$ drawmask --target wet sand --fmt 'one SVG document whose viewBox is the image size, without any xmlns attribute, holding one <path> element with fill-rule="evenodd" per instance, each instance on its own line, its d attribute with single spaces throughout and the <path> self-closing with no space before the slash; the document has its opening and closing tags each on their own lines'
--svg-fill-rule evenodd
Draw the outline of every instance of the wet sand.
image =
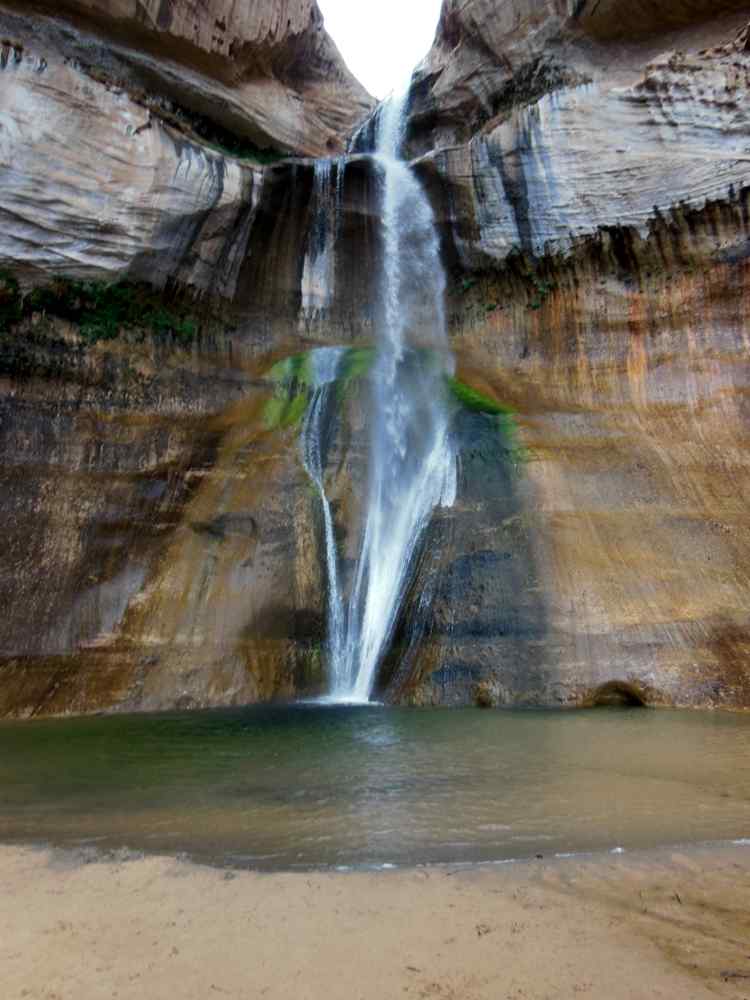
<svg viewBox="0 0 750 1000">
<path fill-rule="evenodd" d="M 0 990 L 3 1000 L 136 1000 L 225 1000 L 247 998 L 310 1000 L 388 1000 L 392 998 L 441 998 L 445 1000 L 554 1000 L 561 998 L 750 998 L 750 847 L 734 846 L 595 856 L 458 869 L 448 867 L 374 872 L 269 874 L 213 869 L 170 858 L 93 858 L 81 853 L 0 846 Z"/>
</svg>

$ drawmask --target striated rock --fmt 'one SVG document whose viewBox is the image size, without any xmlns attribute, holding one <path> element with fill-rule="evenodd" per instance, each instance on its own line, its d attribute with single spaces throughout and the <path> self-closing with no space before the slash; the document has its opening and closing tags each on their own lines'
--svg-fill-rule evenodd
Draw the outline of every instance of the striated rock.
<svg viewBox="0 0 750 1000">
<path fill-rule="evenodd" d="M 568 71 L 585 50 L 592 81 L 572 86 L 559 79 L 552 94 L 510 92 L 518 104 L 486 118 L 468 143 L 431 152 L 418 163 L 442 222 L 446 254 L 454 269 L 451 323 L 456 349 L 498 395 L 516 408 L 530 456 L 522 512 L 544 609 L 535 661 L 537 673 L 518 678 L 519 653 L 506 657 L 494 641 L 498 662 L 473 673 L 475 697 L 497 703 L 524 697 L 546 703 L 601 703 L 614 691 L 634 692 L 645 703 L 747 706 L 750 702 L 748 590 L 743 496 L 750 459 L 745 432 L 748 220 L 750 186 L 747 30 L 727 30 L 727 21 L 700 26 L 700 51 L 664 51 L 636 70 L 637 59 L 661 42 L 687 12 L 672 4 L 664 22 L 651 20 L 637 47 L 607 47 L 604 21 L 587 50 L 568 38 Z M 422 679 L 417 700 L 444 700 L 442 673 L 453 655 L 442 649 Z M 509 67 L 486 57 L 482 71 L 501 88 Z M 448 60 L 452 74 L 466 66 L 460 44 Z M 609 50 L 614 71 L 606 77 L 596 70 Z M 612 35 L 639 34 L 625 17 Z M 527 79 L 521 58 L 513 80 L 520 86 Z M 419 127 L 420 83 L 416 82 L 415 121 Z"/>
<path fill-rule="evenodd" d="M 467 704 L 506 706 L 549 703 L 551 679 L 557 674 L 547 655 L 549 632 L 544 579 L 537 559 L 535 528 L 526 515 L 534 497 L 523 465 L 509 437 L 491 414 L 461 409 L 454 416 L 452 431 L 458 447 L 459 482 L 456 502 L 450 510 L 440 511 L 432 524 L 419 573 L 403 610 L 402 635 L 410 640 L 412 648 L 397 635 L 396 655 L 400 661 L 385 694 L 389 699 L 414 704 Z M 467 350 L 458 350 L 459 373 L 477 384 L 476 373 L 466 371 Z"/>
<path fill-rule="evenodd" d="M 518 657 L 498 658 L 483 678 L 548 703 L 586 703 L 612 681 L 631 686 L 649 704 L 748 706 L 750 698 L 747 550 L 749 534 L 744 502 L 750 465 L 746 431 L 748 286 L 747 262 L 700 261 L 700 245 L 716 227 L 717 214 L 692 217 L 690 229 L 663 227 L 648 245 L 630 242 L 625 253 L 579 256 L 577 265 L 516 277 L 487 276 L 457 302 L 452 324 L 460 357 L 472 357 L 494 390 L 515 407 L 529 451 L 522 512 L 544 609 L 541 634 L 537 636 L 537 678 L 516 676 Z M 746 241 L 745 207 L 735 206 L 735 223 Z M 693 253 L 688 268 L 679 262 L 685 252 Z"/>
<path fill-rule="evenodd" d="M 76 67 L 44 49 L 11 49 L 0 65 L 0 183 L 2 187 L 0 259 L 24 280 L 43 280 L 60 274 L 99 279 L 115 278 L 126 272 L 163 285 L 170 277 L 204 290 L 218 279 L 232 295 L 237 273 L 216 274 L 216 260 L 231 257 L 231 245 L 258 196 L 262 180 L 261 171 L 184 139 L 130 99 L 127 94 L 90 79 Z"/>
<path fill-rule="evenodd" d="M 162 296 L 132 283 L 118 286 L 127 303 L 121 328 L 86 334 L 73 272 L 96 280 L 107 273 L 92 248 L 75 264 L 49 255 L 22 270 L 16 257 L 13 270 L 34 288 L 19 307 L 21 321 L 4 330 L 0 295 L 0 448 L 6 558 L 0 568 L 0 594 L 7 609 L 0 628 L 0 714 L 16 716 L 221 705 L 322 692 L 323 589 L 319 513 L 300 459 L 297 427 L 269 429 L 263 414 L 271 391 L 265 375 L 278 356 L 300 350 L 300 338 L 340 342 L 368 336 L 371 264 L 376 246 L 372 217 L 376 178 L 366 157 L 351 160 L 341 195 L 340 250 L 330 257 L 339 294 L 333 308 L 306 308 L 303 296 L 304 261 L 317 249 L 313 164 L 309 161 L 283 162 L 262 170 L 228 161 L 249 190 L 247 201 L 229 201 L 224 212 L 208 209 L 195 220 L 172 219 L 160 251 L 149 229 L 131 234 L 142 240 L 141 265 L 131 245 L 118 263 L 129 274 L 170 286 Z M 184 157 L 176 167 L 196 198 L 213 154 L 187 143 L 179 144 L 165 128 L 158 140 Z M 38 218 L 61 219 L 59 203 L 24 206 Z M 115 187 L 99 204 L 115 207 Z M 183 316 L 191 317 L 195 331 L 181 330 Z M 121 204 L 123 226 L 135 209 Z M 107 237 L 92 230 L 92 244 Z M 46 252 L 42 239 L 32 252 Z"/>
<path fill-rule="evenodd" d="M 247 256 L 264 177 L 263 161 L 279 157 L 281 151 L 321 153 L 341 147 L 348 131 L 373 103 L 346 70 L 326 33 L 316 3 L 254 4 L 241 11 L 221 2 L 198 13 L 185 3 L 79 3 L 0 6 L 0 186 L 0 267 L 8 267 L 26 286 L 61 275 L 97 280 L 144 279 L 158 287 L 175 285 L 228 301 L 235 300 L 240 269 Z"/>
<path fill-rule="evenodd" d="M 706 202 L 730 197 L 750 181 L 750 117 L 747 112 L 750 78 L 750 54 L 734 51 L 691 55 L 672 52 L 649 64 L 638 83 L 628 88 L 607 88 L 595 82 L 557 91 L 516 110 L 495 124 L 488 124 L 469 143 L 428 154 L 418 165 L 428 184 L 440 187 L 448 241 L 462 266 L 473 268 L 498 262 L 517 250 L 536 256 L 568 252 L 578 240 L 607 227 L 629 227 L 644 237 L 660 214 L 676 205 L 702 207 Z"/>
<path fill-rule="evenodd" d="M 170 5 L 170 23 L 140 22 L 145 5 L 70 5 L 50 13 L 2 12 L 0 115 L 0 270 L 0 353 L 0 405 L 6 552 L 0 585 L 7 611 L 0 629 L 0 712 L 23 715 L 246 702 L 301 690 L 320 691 L 320 589 L 304 477 L 291 436 L 263 445 L 265 429 L 256 412 L 267 396 L 260 375 L 271 363 L 266 357 L 298 331 L 305 246 L 310 242 L 313 163 L 302 160 L 263 165 L 263 146 L 317 152 L 338 144 L 368 101 L 347 74 L 323 30 L 315 4 L 253 5 L 233 22 L 234 48 L 220 59 L 212 48 L 214 8 L 202 12 L 193 38 L 184 5 Z M 82 320 L 80 288 L 73 279 L 84 279 L 104 315 Z M 122 278 L 117 299 L 102 293 Z M 148 298 L 137 281 L 165 293 Z M 242 159 L 218 148 L 230 141 Z"/>
<path fill-rule="evenodd" d="M 589 1 L 562 4 L 547 0 L 445 0 L 433 47 L 412 80 L 409 137 L 414 153 L 465 141 L 487 124 L 548 94 L 594 80 L 604 89 L 633 84 L 647 61 L 668 48 L 702 48 L 724 37 L 747 20 L 747 7 L 739 0 L 682 0 L 676 4 L 670 0 L 632 4 L 629 0 Z"/>
<path fill-rule="evenodd" d="M 274 303 L 296 318 L 301 287 L 301 246 L 305 243 L 313 212 L 313 166 L 310 160 L 285 160 L 267 165 L 229 155 L 179 130 L 180 121 L 170 123 L 121 89 L 95 79 L 54 50 L 32 42 L 24 47 L 0 47 L 0 221 L 0 267 L 9 267 L 26 286 L 60 276 L 110 281 L 126 276 L 156 285 L 188 289 L 197 297 L 238 304 L 240 309 Z"/>
<path fill-rule="evenodd" d="M 316 1 L 239 4 L 215 0 L 198 8 L 185 0 L 124 0 L 69 0 L 57 5 L 42 1 L 21 4 L 8 0 L 0 11 L 0 25 L 10 42 L 48 49 L 85 69 L 91 76 L 125 90 L 138 100 L 182 113 L 184 117 L 229 136 L 248 138 L 260 147 L 319 156 L 341 148 L 345 136 L 372 105 L 372 100 L 349 72 L 326 31 Z"/>
<path fill-rule="evenodd" d="M 269 434 L 261 415 L 267 396 L 251 363 L 242 368 L 227 336 L 218 330 L 187 352 L 159 338 L 130 336 L 84 348 L 71 324 L 37 318 L 0 344 L 4 374 L 0 432 L 5 555 L 0 570 L 0 593 L 6 611 L 0 624 L 0 713 L 16 716 L 233 704 L 321 689 L 320 652 L 322 625 L 317 605 L 322 585 L 310 526 L 313 513 L 292 432 Z"/>
</svg>

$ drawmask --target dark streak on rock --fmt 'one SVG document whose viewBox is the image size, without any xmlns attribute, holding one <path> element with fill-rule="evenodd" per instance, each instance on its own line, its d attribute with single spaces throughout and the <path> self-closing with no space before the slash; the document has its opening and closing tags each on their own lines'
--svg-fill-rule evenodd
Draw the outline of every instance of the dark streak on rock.
<svg viewBox="0 0 750 1000">
<path fill-rule="evenodd" d="M 161 0 L 156 21 L 158 29 L 166 31 L 171 27 L 173 17 L 172 0 Z"/>
</svg>

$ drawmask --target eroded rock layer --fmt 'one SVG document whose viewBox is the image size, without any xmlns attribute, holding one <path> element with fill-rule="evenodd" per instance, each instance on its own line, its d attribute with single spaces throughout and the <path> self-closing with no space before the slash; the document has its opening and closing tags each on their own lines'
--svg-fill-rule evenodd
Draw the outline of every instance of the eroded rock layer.
<svg viewBox="0 0 750 1000">
<path fill-rule="evenodd" d="M 739 0 L 685 0 L 677 3 L 667 0 L 636 4 L 621 0 L 556 3 L 550 0 L 445 0 L 433 48 L 416 72 L 412 87 L 410 139 L 415 151 L 424 151 L 469 139 L 476 131 L 517 108 L 534 104 L 543 94 L 564 90 L 581 82 L 596 81 L 604 90 L 634 84 L 647 62 L 666 50 L 701 49 L 727 40 L 733 30 L 747 23 L 747 6 Z"/>
<path fill-rule="evenodd" d="M 73 4 L 3 5 L 0 57 L 0 360 L 3 503 L 6 552 L 0 571 L 5 614 L 0 634 L 0 711 L 16 715 L 247 702 L 308 688 L 321 691 L 319 579 L 304 480 L 292 430 L 267 439 L 262 374 L 303 328 L 301 276 L 311 235 L 312 161 L 279 159 L 280 152 L 319 153 L 342 147 L 347 132 L 372 102 L 346 70 L 326 34 L 315 3 L 227 6 Z M 289 582 L 304 564 L 298 586 Z"/>
<path fill-rule="evenodd" d="M 0 25 L 8 42 L 15 47 L 32 42 L 34 50 L 46 49 L 108 86 L 128 92 L 134 99 L 219 139 L 247 139 L 278 151 L 320 155 L 342 148 L 342 140 L 373 102 L 347 69 L 323 25 L 322 17 L 315 1 L 238 3 L 216 0 L 197 6 L 184 0 L 129 0 L 113 3 L 108 0 L 71 0 L 53 4 L 43 0 L 19 3 L 7 0 L 0 11 Z"/>
</svg>

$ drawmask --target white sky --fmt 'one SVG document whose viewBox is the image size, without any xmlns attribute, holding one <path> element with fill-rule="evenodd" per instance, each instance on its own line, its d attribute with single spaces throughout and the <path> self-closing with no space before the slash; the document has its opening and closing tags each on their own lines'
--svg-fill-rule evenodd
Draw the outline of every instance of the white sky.
<svg viewBox="0 0 750 1000">
<path fill-rule="evenodd" d="M 326 28 L 338 47 L 350 70 L 374 97 L 382 98 L 405 85 L 413 69 L 427 53 L 433 41 L 442 0 L 324 0 L 317 0 L 323 14 Z"/>
</svg>

